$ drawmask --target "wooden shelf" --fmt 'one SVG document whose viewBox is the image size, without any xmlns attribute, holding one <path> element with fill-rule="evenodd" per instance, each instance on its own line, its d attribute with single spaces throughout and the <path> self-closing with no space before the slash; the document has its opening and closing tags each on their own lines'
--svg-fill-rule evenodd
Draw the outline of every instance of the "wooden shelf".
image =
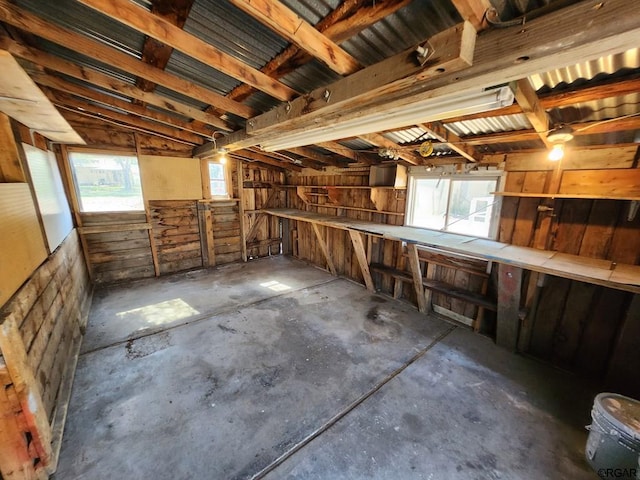
<svg viewBox="0 0 640 480">
<path fill-rule="evenodd" d="M 401 190 L 406 190 L 406 187 L 396 188 L 392 186 L 376 186 L 350 185 L 294 185 L 281 185 L 282 188 L 296 188 L 300 187 L 304 188 L 308 188 L 329 189 L 327 188 L 336 189 L 378 189 Z"/>
<path fill-rule="evenodd" d="M 560 194 L 562 193 L 554 194 L 536 193 L 520 192 L 491 192 L 491 194 L 498 196 L 528 198 L 544 198 L 567 199 L 598 199 L 623 200 L 640 201 L 640 197 L 626 196 L 620 197 L 616 197 L 600 195 L 591 195 L 587 194 L 583 195 L 575 194 Z"/>
</svg>

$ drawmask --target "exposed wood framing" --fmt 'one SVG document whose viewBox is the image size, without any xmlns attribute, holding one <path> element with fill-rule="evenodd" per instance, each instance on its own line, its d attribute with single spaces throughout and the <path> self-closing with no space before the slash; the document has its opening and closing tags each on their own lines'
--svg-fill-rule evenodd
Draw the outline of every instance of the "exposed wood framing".
<svg viewBox="0 0 640 480">
<path fill-rule="evenodd" d="M 534 128 L 536 132 L 547 147 L 551 148 L 552 144 L 547 140 L 547 136 L 550 126 L 550 120 L 544 108 L 541 104 L 537 95 L 531 83 L 527 78 L 516 80 L 515 95 L 516 101 Z"/>
<path fill-rule="evenodd" d="M 466 159 L 472 162 L 478 162 L 482 160 L 482 156 L 472 145 L 467 145 L 463 139 L 445 127 L 442 122 L 432 122 L 419 125 L 433 136 Z"/>
<path fill-rule="evenodd" d="M 345 166 L 345 162 L 339 161 L 332 157 L 323 154 L 316 151 L 311 148 L 307 147 L 296 147 L 287 149 L 288 151 L 307 158 L 308 159 L 320 162 L 324 164 L 341 167 Z"/>
<path fill-rule="evenodd" d="M 255 69 L 181 29 L 167 21 L 149 12 L 143 8 L 126 0 L 78 0 L 83 4 L 95 9 L 105 15 L 160 41 L 224 73 L 250 85 L 280 100 L 290 100 L 297 94 L 293 89 Z M 208 102 L 219 108 L 216 102 Z M 228 102 L 237 103 L 228 99 L 224 99 Z"/>
<path fill-rule="evenodd" d="M 104 44 L 51 23 L 45 21 L 37 16 L 19 8 L 5 0 L 0 0 L 0 20 L 23 30 L 39 36 L 77 52 L 99 60 L 104 63 L 120 70 L 125 70 L 132 74 L 160 85 L 192 98 L 214 105 L 219 109 L 247 117 L 253 113 L 252 109 L 205 88 L 199 86 L 187 80 L 168 73 L 147 64 L 127 54 L 109 47 Z M 151 16 L 157 21 L 162 21 L 152 14 L 146 11 L 147 16 Z M 185 32 L 172 25 L 170 26 L 180 32 Z"/>
<path fill-rule="evenodd" d="M 152 0 L 151 7 L 151 13 L 154 14 L 179 28 L 183 27 L 191 9 L 194 0 Z M 142 61 L 160 69 L 164 70 L 173 52 L 173 48 L 150 37 L 146 37 L 142 50 Z M 136 86 L 142 90 L 148 92 L 153 91 L 156 85 L 142 78 L 136 79 Z"/>
<path fill-rule="evenodd" d="M 370 134 L 362 135 L 358 137 L 375 146 L 382 148 L 386 148 L 397 152 L 397 155 L 403 160 L 413 165 L 421 165 L 424 163 L 424 159 L 419 155 L 413 151 L 409 151 L 392 141 L 381 135 L 376 133 L 372 133 Z"/>
<path fill-rule="evenodd" d="M 334 71 L 342 75 L 348 75 L 358 70 L 362 67 L 357 60 L 331 40 L 321 33 L 281 2 L 272 0 L 229 0 L 236 6 L 317 59 L 324 63 Z"/>
<path fill-rule="evenodd" d="M 369 267 L 362 236 L 362 233 L 352 230 L 348 230 L 352 243 L 354 252 L 356 255 L 364 281 L 367 288 L 370 292 L 375 292 L 375 288 Z"/>
<path fill-rule="evenodd" d="M 513 351 L 517 349 L 520 321 L 519 317 L 522 277 L 522 268 L 506 264 L 500 264 L 498 267 L 498 303 L 497 320 L 496 343 Z"/>
<path fill-rule="evenodd" d="M 424 314 L 427 310 L 427 302 L 425 296 L 423 284 L 422 273 L 416 244 L 410 242 L 407 246 L 409 265 L 411 271 L 413 283 L 416 295 L 418 310 Z"/>
<path fill-rule="evenodd" d="M 332 258 L 331 252 L 323 236 L 319 226 L 313 222 L 312 227 L 315 233 L 318 243 L 325 258 L 328 267 L 332 275 L 336 276 L 337 272 Z"/>
<path fill-rule="evenodd" d="M 259 162 L 268 165 L 275 166 L 280 168 L 284 168 L 295 171 L 302 171 L 302 168 L 298 166 L 288 162 L 281 160 L 277 160 L 262 153 L 257 152 L 244 149 L 246 150 L 240 150 L 233 152 L 232 156 L 236 158 Z"/>
</svg>

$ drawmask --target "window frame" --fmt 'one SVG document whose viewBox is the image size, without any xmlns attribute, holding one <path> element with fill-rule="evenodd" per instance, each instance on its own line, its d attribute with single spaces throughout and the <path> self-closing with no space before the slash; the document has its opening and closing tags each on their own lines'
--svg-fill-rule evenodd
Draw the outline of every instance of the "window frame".
<svg viewBox="0 0 640 480">
<path fill-rule="evenodd" d="M 494 201 L 491 215 L 489 232 L 488 236 L 480 236 L 467 233 L 456 232 L 446 229 L 447 223 L 450 213 L 452 193 L 453 189 L 450 184 L 447 194 L 447 198 L 445 224 L 445 228 L 441 229 L 436 229 L 413 225 L 414 205 L 416 198 L 416 180 L 425 179 L 441 179 L 451 182 L 496 180 L 496 185 L 495 192 L 503 190 L 504 176 L 504 172 L 489 170 L 487 171 L 477 171 L 472 173 L 424 172 L 409 171 L 407 185 L 407 199 L 405 208 L 404 225 L 408 227 L 449 233 L 484 239 L 496 240 L 498 236 L 499 228 L 500 213 L 502 204 L 502 197 L 498 195 L 494 195 Z"/>
<path fill-rule="evenodd" d="M 229 159 L 225 163 L 215 159 L 205 159 L 203 162 L 205 168 L 202 169 L 204 174 L 206 174 L 206 179 L 203 179 L 203 184 L 206 188 L 206 192 L 203 192 L 206 199 L 217 200 L 228 200 L 233 198 L 232 191 L 233 187 L 231 179 L 231 174 L 229 166 Z M 223 167 L 225 185 L 227 194 L 223 195 L 213 195 L 211 189 L 211 181 L 209 165 L 211 164 L 217 164 Z"/>
<path fill-rule="evenodd" d="M 146 212 L 146 200 L 142 183 L 142 173 L 140 169 L 140 159 L 135 151 L 120 149 L 115 150 L 94 148 L 72 147 L 64 147 L 65 166 L 68 170 L 67 171 L 72 192 L 72 201 L 74 210 L 80 214 L 85 214 L 119 212 L 127 213 L 128 212 Z M 91 211 L 82 209 L 82 197 L 79 184 L 71 157 L 75 153 L 94 155 L 117 156 L 131 157 L 135 158 L 138 163 L 138 170 L 140 174 L 140 194 L 142 201 L 142 205 L 140 209 L 136 210 L 109 210 Z"/>
</svg>

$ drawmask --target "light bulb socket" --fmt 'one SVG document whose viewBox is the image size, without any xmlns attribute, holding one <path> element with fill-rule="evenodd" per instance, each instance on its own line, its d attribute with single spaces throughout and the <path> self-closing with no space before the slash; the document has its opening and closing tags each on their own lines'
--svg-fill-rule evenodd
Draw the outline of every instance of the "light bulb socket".
<svg viewBox="0 0 640 480">
<path fill-rule="evenodd" d="M 570 141 L 574 138 L 574 132 L 572 128 L 568 125 L 564 125 L 554 129 L 548 133 L 547 138 L 548 141 L 554 144 L 563 144 Z"/>
</svg>

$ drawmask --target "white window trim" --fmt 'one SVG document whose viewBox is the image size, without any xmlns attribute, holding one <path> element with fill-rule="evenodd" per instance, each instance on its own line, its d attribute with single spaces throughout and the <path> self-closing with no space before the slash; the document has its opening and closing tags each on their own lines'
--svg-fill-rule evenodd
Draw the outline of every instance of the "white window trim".
<svg viewBox="0 0 640 480">
<path fill-rule="evenodd" d="M 472 173 L 460 173 L 418 171 L 418 172 L 410 170 L 408 175 L 407 194 L 407 199 L 405 207 L 404 226 L 426 230 L 449 232 L 444 229 L 437 230 L 413 225 L 413 206 L 415 198 L 415 181 L 419 179 L 431 179 L 462 180 L 478 180 L 497 179 L 496 191 L 502 191 L 505 177 L 503 171 L 496 171 L 492 170 L 484 171 L 476 171 Z M 494 240 L 498 238 L 500 215 L 502 204 L 502 197 L 496 194 L 492 211 L 489 234 L 488 237 L 475 237 L 478 238 L 486 238 Z M 451 189 L 449 189 L 449 199 L 447 202 L 447 210 L 450 204 Z M 451 233 L 473 237 L 473 235 L 450 232 Z"/>
<path fill-rule="evenodd" d="M 232 183 L 231 174 L 229 166 L 229 159 L 225 163 L 212 159 L 208 159 L 206 166 L 207 180 L 209 187 L 209 198 L 212 200 L 228 200 L 233 198 L 232 191 L 233 187 Z M 213 195 L 211 191 L 211 179 L 209 171 L 209 164 L 218 164 L 222 165 L 224 173 L 225 184 L 227 193 L 226 195 Z"/>
</svg>

